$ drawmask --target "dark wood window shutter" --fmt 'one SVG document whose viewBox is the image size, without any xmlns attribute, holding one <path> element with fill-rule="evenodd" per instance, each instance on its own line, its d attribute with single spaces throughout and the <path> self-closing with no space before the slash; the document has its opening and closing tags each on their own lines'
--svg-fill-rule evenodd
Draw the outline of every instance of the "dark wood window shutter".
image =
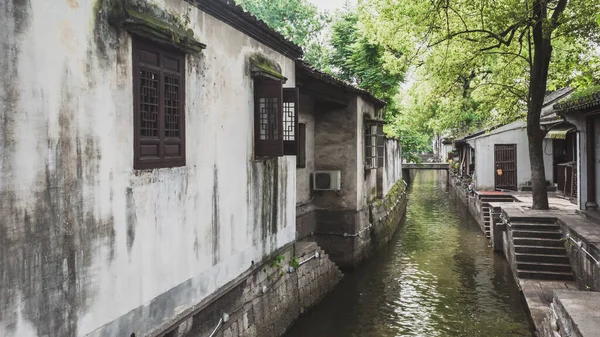
<svg viewBox="0 0 600 337">
<path fill-rule="evenodd" d="M 384 167 L 385 151 L 385 139 L 383 131 L 383 123 L 382 125 L 381 123 L 377 125 L 377 167 L 381 168 Z"/>
<path fill-rule="evenodd" d="M 184 55 L 134 38 L 133 43 L 133 73 L 134 105 L 134 169 L 149 169 L 185 166 L 185 59 Z"/>
<path fill-rule="evenodd" d="M 305 123 L 301 123 L 299 124 L 298 125 L 298 144 L 297 167 L 299 168 L 305 168 L 306 166 L 306 125 Z"/>
<path fill-rule="evenodd" d="M 255 105 L 254 124 L 255 122 L 255 155 L 258 157 L 275 157 L 284 155 L 283 126 L 283 98 L 282 83 L 278 81 L 260 79 L 256 79 L 254 83 Z"/>
<path fill-rule="evenodd" d="M 374 153 L 375 147 L 374 149 L 373 132 L 373 124 L 371 123 L 365 123 L 365 167 L 368 169 L 374 168 L 374 166 L 373 159 L 375 154 Z"/>
<path fill-rule="evenodd" d="M 299 104 L 299 88 L 283 88 L 283 109 L 284 151 L 284 155 L 298 155 L 298 126 Z"/>
</svg>

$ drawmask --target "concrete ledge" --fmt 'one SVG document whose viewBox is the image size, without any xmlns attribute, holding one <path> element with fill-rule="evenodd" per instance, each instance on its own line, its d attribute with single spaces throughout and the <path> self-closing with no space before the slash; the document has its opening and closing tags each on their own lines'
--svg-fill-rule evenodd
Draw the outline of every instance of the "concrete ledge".
<svg viewBox="0 0 600 337">
<path fill-rule="evenodd" d="M 430 163 L 412 164 L 408 163 L 410 164 L 403 164 L 402 167 L 404 169 L 424 169 L 443 170 L 448 170 L 449 166 L 449 164 L 445 163 Z"/>
<path fill-rule="evenodd" d="M 600 293 L 596 292 L 570 291 L 564 290 L 556 290 L 554 293 L 554 309 L 559 321 L 560 331 L 563 336 L 582 337 L 594 337 L 600 335 Z"/>
</svg>

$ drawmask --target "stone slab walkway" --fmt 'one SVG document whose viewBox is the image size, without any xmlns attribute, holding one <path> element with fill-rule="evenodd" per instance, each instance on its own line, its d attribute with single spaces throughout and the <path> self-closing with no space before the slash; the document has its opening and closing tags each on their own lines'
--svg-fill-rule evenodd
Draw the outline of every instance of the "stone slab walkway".
<svg viewBox="0 0 600 337">
<path fill-rule="evenodd" d="M 537 331 L 542 330 L 542 322 L 550 311 L 550 304 L 553 300 L 553 294 L 555 290 L 578 290 L 574 282 L 564 281 L 549 281 L 529 279 L 520 279 L 519 284 L 525 299 L 528 308 L 530 312 L 531 319 Z"/>
<path fill-rule="evenodd" d="M 596 292 L 570 291 L 559 290 L 555 292 L 555 302 L 557 306 L 558 316 L 562 323 L 562 330 L 569 336 L 580 337 L 594 337 L 600 335 L 599 326 L 600 328 L 600 293 Z"/>
</svg>

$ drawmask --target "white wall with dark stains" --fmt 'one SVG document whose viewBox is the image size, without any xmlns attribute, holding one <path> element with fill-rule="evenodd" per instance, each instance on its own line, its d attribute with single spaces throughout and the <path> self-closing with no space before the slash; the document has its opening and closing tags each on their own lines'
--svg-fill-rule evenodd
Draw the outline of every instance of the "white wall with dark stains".
<svg viewBox="0 0 600 337">
<path fill-rule="evenodd" d="M 386 196 L 390 190 L 398 181 L 402 179 L 402 147 L 399 141 L 394 139 L 386 139 L 385 144 L 385 164 L 383 180 L 383 192 Z"/>
<path fill-rule="evenodd" d="M 306 159 L 305 167 L 301 168 L 297 168 L 296 172 L 297 176 L 297 190 L 296 194 L 297 198 L 297 203 L 302 204 L 308 203 L 312 200 L 310 180 L 315 166 L 315 121 L 314 112 L 315 104 L 312 96 L 301 93 L 300 97 L 299 114 L 299 123 L 302 123 L 306 125 L 305 149 Z"/>
<path fill-rule="evenodd" d="M 357 209 L 362 210 L 367 208 L 370 201 L 377 198 L 377 174 L 382 174 L 383 168 L 379 169 L 366 169 L 365 164 L 365 118 L 373 120 L 377 119 L 377 111 L 373 103 L 359 96 L 357 98 L 357 107 L 356 111 L 357 117 L 356 131 L 358 136 L 356 140 L 357 144 L 357 158 L 356 162 L 357 168 L 356 182 L 357 186 Z"/>
<path fill-rule="evenodd" d="M 295 239 L 295 156 L 265 162 L 253 161 L 253 84 L 248 71 L 247 57 L 258 51 L 281 65 L 289 87 L 294 87 L 294 62 L 181 0 L 154 0 L 155 4 L 182 15 L 189 10 L 192 29 L 207 48 L 201 54 L 186 56 L 186 167 L 145 171 L 133 170 L 133 114 L 130 34 L 110 27 L 97 15 L 96 0 L 10 0 L 0 2 L 0 73 L 0 234 L 0 336 L 117 336 L 144 335 L 169 318 L 198 303 L 270 253 Z"/>
</svg>

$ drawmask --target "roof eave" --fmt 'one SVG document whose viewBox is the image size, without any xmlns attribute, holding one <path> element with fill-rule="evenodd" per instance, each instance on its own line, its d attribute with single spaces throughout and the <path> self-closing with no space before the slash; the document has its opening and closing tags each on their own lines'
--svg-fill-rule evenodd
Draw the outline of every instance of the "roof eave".
<svg viewBox="0 0 600 337">
<path fill-rule="evenodd" d="M 297 68 L 304 71 L 307 75 L 315 79 L 327 84 L 332 85 L 358 95 L 372 102 L 376 107 L 380 108 L 384 108 L 388 103 L 383 100 L 378 98 L 374 95 L 365 89 L 359 88 L 336 77 L 316 69 L 306 62 L 302 60 L 297 60 L 296 64 Z"/>
<path fill-rule="evenodd" d="M 282 54 L 294 60 L 303 57 L 303 51 L 301 47 L 294 43 L 286 39 L 283 35 L 271 28 L 265 23 L 249 13 L 245 11 L 231 0 L 185 0 L 204 12 L 214 17 Z"/>
</svg>

